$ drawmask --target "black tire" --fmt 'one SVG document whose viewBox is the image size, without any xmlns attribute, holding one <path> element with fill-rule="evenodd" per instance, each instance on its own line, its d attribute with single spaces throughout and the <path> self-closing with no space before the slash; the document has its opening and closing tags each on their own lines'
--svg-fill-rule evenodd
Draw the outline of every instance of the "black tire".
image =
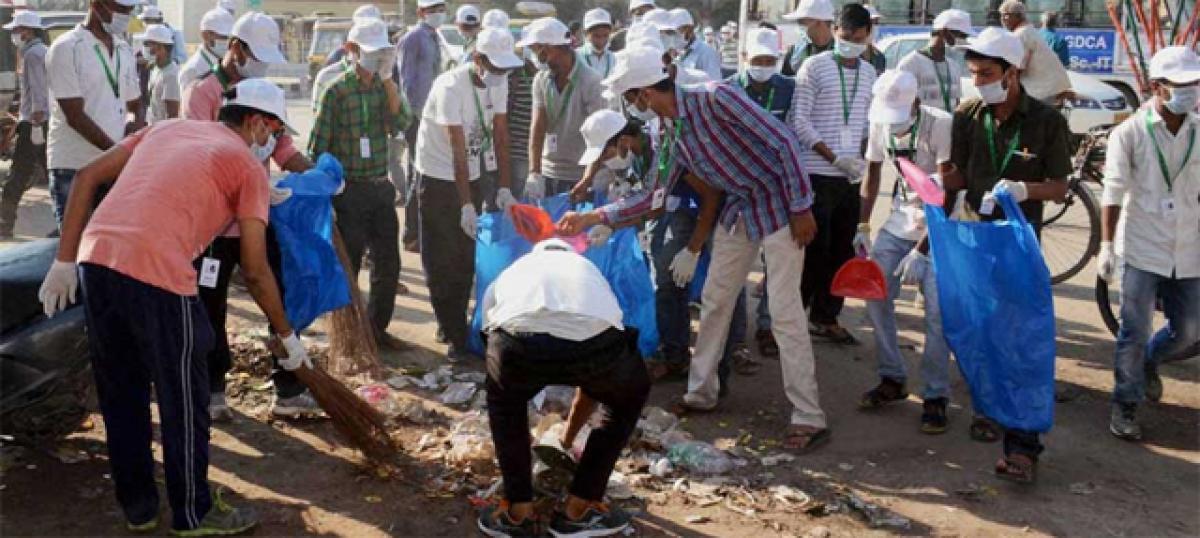
<svg viewBox="0 0 1200 538">
<path fill-rule="evenodd" d="M 1081 182 L 1072 182 L 1066 202 L 1062 204 L 1046 204 L 1044 211 L 1046 216 L 1041 233 L 1042 249 L 1046 263 L 1051 273 L 1051 284 L 1057 284 L 1068 280 L 1083 270 L 1098 251 L 1100 242 L 1100 219 L 1099 204 L 1087 185 Z M 1086 232 L 1086 238 L 1080 235 Z"/>
<path fill-rule="evenodd" d="M 1097 277 L 1095 288 L 1095 297 L 1100 314 L 1107 328 L 1115 337 L 1119 328 L 1119 322 L 1114 305 L 1119 304 L 1116 298 L 1110 296 L 1110 292 L 1108 284 L 1104 279 Z"/>
</svg>

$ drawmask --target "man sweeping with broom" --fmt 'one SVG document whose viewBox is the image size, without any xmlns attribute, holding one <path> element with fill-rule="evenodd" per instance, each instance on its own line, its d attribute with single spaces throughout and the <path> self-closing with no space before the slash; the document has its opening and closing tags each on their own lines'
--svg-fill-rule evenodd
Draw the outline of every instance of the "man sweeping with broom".
<svg viewBox="0 0 1200 538">
<path fill-rule="evenodd" d="M 241 228 L 240 255 L 246 285 L 280 339 L 287 356 L 278 363 L 289 372 L 311 364 L 304 347 L 288 321 L 267 256 L 265 228 L 272 194 L 262 162 L 287 121 L 283 90 L 263 79 L 246 79 L 231 89 L 216 121 L 174 120 L 160 122 L 123 140 L 81 169 L 70 192 L 57 256 L 38 294 L 47 315 L 53 315 L 75 301 L 77 288 L 82 287 L 93 364 L 117 497 L 131 531 L 148 532 L 157 528 L 159 498 L 154 476 L 150 405 L 152 383 L 160 415 L 166 485 L 173 516 L 171 532 L 187 536 L 225 535 L 242 532 L 258 524 L 250 510 L 229 507 L 207 484 L 210 399 L 206 356 L 213 344 L 213 333 L 197 294 L 197 274 L 191 263 L 218 234 L 235 220 Z M 89 218 L 90 202 L 103 185 L 113 186 L 108 196 Z M 200 268 L 199 283 L 215 277 L 215 268 Z"/>
</svg>

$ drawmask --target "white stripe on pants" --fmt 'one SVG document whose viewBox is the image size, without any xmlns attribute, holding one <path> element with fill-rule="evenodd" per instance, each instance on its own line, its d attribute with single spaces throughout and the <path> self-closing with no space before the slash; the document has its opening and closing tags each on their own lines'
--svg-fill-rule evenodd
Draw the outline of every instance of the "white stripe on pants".
<svg viewBox="0 0 1200 538">
<path fill-rule="evenodd" d="M 800 288 L 804 259 L 804 250 L 799 248 L 792 239 L 790 228 L 786 226 L 761 240 L 766 259 L 767 271 L 771 276 L 767 281 L 770 313 L 774 321 L 772 329 L 779 348 L 785 394 L 794 407 L 791 418 L 791 424 L 825 427 L 825 416 L 819 405 L 814 359 Z M 684 398 L 687 404 L 703 408 L 716 406 L 719 386 L 717 370 L 727 336 L 736 296 L 743 285 L 760 246 L 760 242 L 748 240 L 744 226 L 736 225 L 733 230 L 718 229 L 714 232 L 712 258 L 702 296 L 702 311 L 696 347 L 689 370 L 688 391 Z"/>
</svg>

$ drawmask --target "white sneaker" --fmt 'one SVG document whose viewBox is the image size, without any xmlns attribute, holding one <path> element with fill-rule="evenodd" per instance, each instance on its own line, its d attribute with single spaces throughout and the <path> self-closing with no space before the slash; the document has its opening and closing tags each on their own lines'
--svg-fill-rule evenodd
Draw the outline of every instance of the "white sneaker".
<svg viewBox="0 0 1200 538">
<path fill-rule="evenodd" d="M 228 422 L 232 421 L 234 417 L 232 411 L 227 404 L 225 395 L 222 391 L 221 393 L 212 393 L 210 397 L 210 403 L 208 407 L 211 422 Z"/>
<path fill-rule="evenodd" d="M 283 398 L 277 397 L 274 405 L 272 409 L 272 414 L 283 417 L 292 418 L 297 418 L 303 416 L 312 416 L 321 414 L 322 410 L 309 391 L 306 391 L 293 397 Z"/>
</svg>

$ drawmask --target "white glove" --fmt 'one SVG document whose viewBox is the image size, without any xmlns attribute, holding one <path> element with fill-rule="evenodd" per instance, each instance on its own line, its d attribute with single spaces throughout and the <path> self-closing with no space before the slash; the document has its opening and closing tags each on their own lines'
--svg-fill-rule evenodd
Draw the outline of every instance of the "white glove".
<svg viewBox="0 0 1200 538">
<path fill-rule="evenodd" d="M 929 264 L 929 260 L 927 256 L 914 247 L 901 261 L 892 275 L 900 277 L 902 285 L 915 285 L 919 284 L 924 280 Z"/>
<path fill-rule="evenodd" d="M 679 251 L 673 259 L 669 267 L 672 273 L 675 284 L 681 288 L 686 287 L 694 276 L 697 267 L 699 256 L 699 252 L 693 252 L 689 249 L 685 247 Z"/>
<path fill-rule="evenodd" d="M 507 212 L 508 208 L 517 203 L 517 201 L 509 188 L 500 188 L 497 192 L 495 199 L 495 203 L 501 212 Z"/>
<path fill-rule="evenodd" d="M 291 188 L 281 188 L 273 186 L 270 189 L 270 206 L 277 206 L 283 203 L 289 199 L 293 192 Z"/>
<path fill-rule="evenodd" d="M 857 232 L 853 240 L 852 245 L 856 253 L 869 253 L 872 245 L 870 237 L 871 228 L 868 223 L 860 223 L 857 228 Z"/>
<path fill-rule="evenodd" d="M 626 180 L 617 180 L 610 183 L 608 190 L 608 199 L 610 202 L 626 197 L 631 191 L 632 187 Z"/>
<path fill-rule="evenodd" d="M 979 215 L 972 210 L 966 200 L 966 190 L 959 190 L 956 196 L 956 200 L 950 215 L 950 219 L 959 221 L 976 222 L 980 220 Z"/>
<path fill-rule="evenodd" d="M 832 164 L 835 167 L 847 174 L 850 180 L 855 181 L 860 180 L 864 175 L 866 167 L 866 163 L 864 159 L 858 157 L 838 156 Z"/>
<path fill-rule="evenodd" d="M 466 204 L 462 206 L 461 211 L 460 225 L 465 234 L 473 240 L 476 238 L 478 215 L 474 207 L 472 204 Z"/>
<path fill-rule="evenodd" d="M 286 358 L 279 358 L 278 361 L 279 366 L 288 371 L 294 371 L 302 366 L 313 367 L 312 362 L 308 354 L 306 349 L 296 333 L 294 332 L 287 337 L 282 339 L 281 342 L 288 355 Z"/>
<path fill-rule="evenodd" d="M 1015 201 L 1019 203 L 1028 200 L 1028 192 L 1026 184 L 1024 182 L 1001 179 L 994 186 L 991 192 L 994 193 L 998 191 L 1002 188 L 1007 188 L 1008 192 L 1012 195 Z"/>
<path fill-rule="evenodd" d="M 39 290 L 38 297 L 43 306 L 43 310 L 46 316 L 50 317 L 65 309 L 76 300 L 76 292 L 78 288 L 78 276 L 75 262 L 66 262 L 55 260 L 48 272 Z"/>
<path fill-rule="evenodd" d="M 1097 276 L 1106 282 L 1112 284 L 1116 272 L 1117 260 L 1114 247 L 1113 242 L 1109 241 L 1102 241 L 1097 259 Z"/>
<path fill-rule="evenodd" d="M 532 200 L 540 200 L 545 197 L 545 179 L 540 173 L 532 172 L 528 174 L 525 185 L 525 193 L 528 198 Z"/>
<path fill-rule="evenodd" d="M 607 225 L 601 224 L 597 224 L 590 229 L 587 234 L 588 240 L 591 247 L 600 247 L 605 245 L 613 233 L 613 229 Z"/>
</svg>

